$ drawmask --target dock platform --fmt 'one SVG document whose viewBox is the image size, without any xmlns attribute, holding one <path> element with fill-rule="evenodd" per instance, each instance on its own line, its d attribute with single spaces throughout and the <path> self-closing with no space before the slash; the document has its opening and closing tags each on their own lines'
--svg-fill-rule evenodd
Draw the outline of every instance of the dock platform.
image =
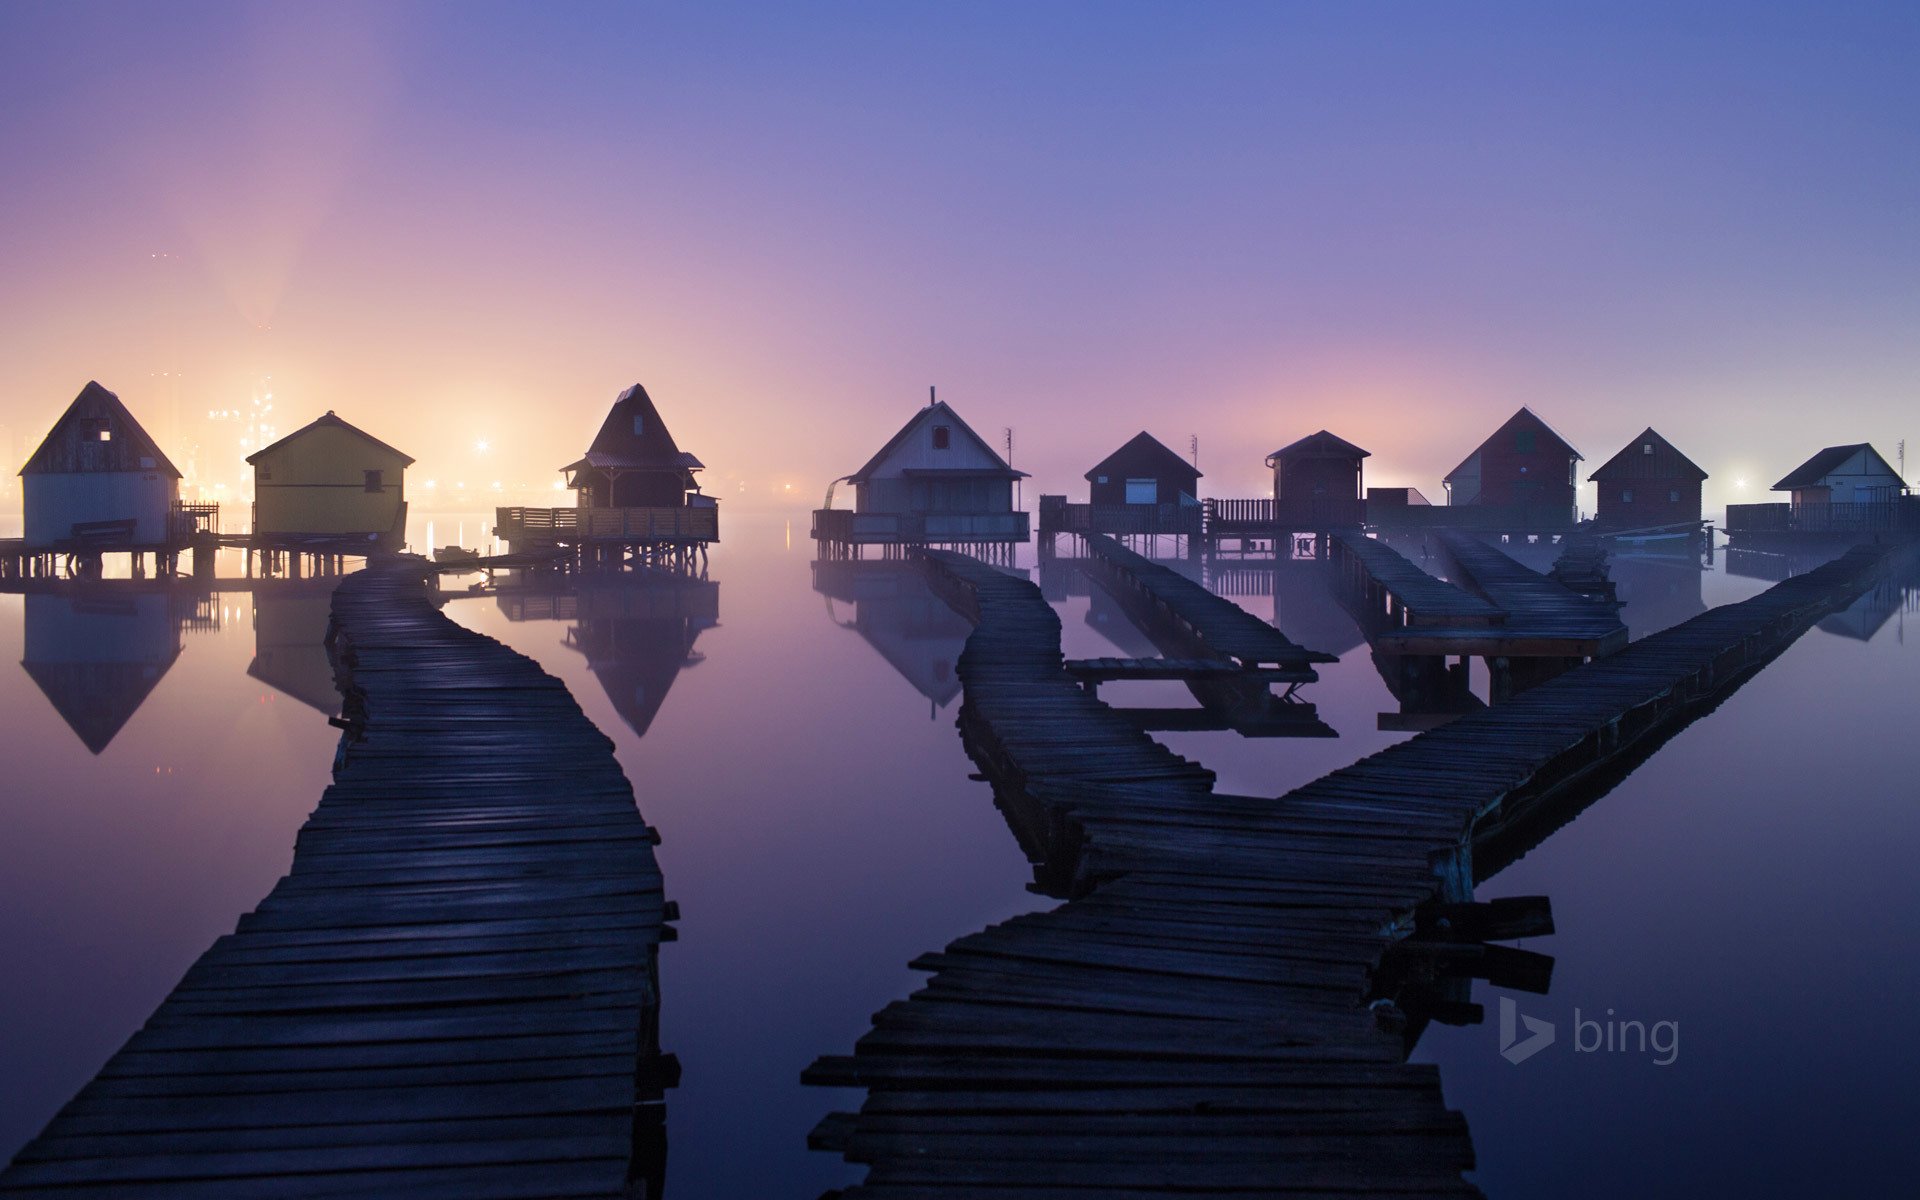
<svg viewBox="0 0 1920 1200">
<path fill-rule="evenodd" d="M 654 843 L 607 738 L 591 725 L 564 686 L 528 659 L 443 617 L 430 603 L 423 563 L 399 563 L 346 576 L 334 594 L 331 646 L 343 688 L 345 732 L 332 783 L 298 836 L 291 873 L 195 963 L 150 1019 L 0 1175 L 0 1195 L 200 1198 L 379 1194 L 415 1197 L 655 1197 L 665 1161 L 661 1095 L 678 1068 L 657 1046 L 657 944 L 672 937 Z"/>
</svg>

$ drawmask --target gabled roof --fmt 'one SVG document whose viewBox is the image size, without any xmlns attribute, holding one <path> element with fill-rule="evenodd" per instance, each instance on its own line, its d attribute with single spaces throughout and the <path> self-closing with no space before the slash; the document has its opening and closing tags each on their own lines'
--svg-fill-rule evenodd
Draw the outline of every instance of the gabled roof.
<svg viewBox="0 0 1920 1200">
<path fill-rule="evenodd" d="M 361 439 L 402 459 L 404 465 L 412 465 L 415 459 L 340 418 L 331 409 L 321 417 L 249 455 L 245 460 L 249 464 L 254 464 L 259 459 L 318 429 L 325 427 L 339 428 Z"/>
<path fill-rule="evenodd" d="M 1535 425 L 1561 446 L 1573 460 L 1583 460 L 1584 456 L 1528 407 L 1522 406 L 1517 412 L 1499 427 L 1443 478 L 1449 481 L 1462 472 L 1476 457 L 1504 434 L 1508 433 L 1515 425 L 1523 423 Z"/>
<path fill-rule="evenodd" d="M 180 479 L 181 474 L 116 395 L 94 381 L 89 381 L 48 433 L 39 447 L 17 474 L 67 473 L 73 467 L 63 460 L 70 445 L 65 436 L 72 423 L 87 419 L 106 420 L 114 438 L 92 456 L 89 469 L 112 472 L 148 472 L 158 470 Z M 143 465 L 142 459 L 150 460 L 150 465 Z"/>
<path fill-rule="evenodd" d="M 1643 459 L 1651 457 L 1658 463 L 1662 460 L 1661 450 L 1670 456 L 1666 461 L 1674 469 L 1659 472 L 1662 478 L 1683 478 L 1705 481 L 1709 475 L 1652 428 L 1648 427 L 1615 455 L 1591 473 L 1588 480 L 1603 482 L 1651 477 Z M 1657 447 L 1656 455 L 1649 456 L 1640 448 L 1649 442 Z"/>
<path fill-rule="evenodd" d="M 561 470 L 572 473 L 584 468 L 677 471 L 704 469 L 704 464 L 695 456 L 680 450 L 643 385 L 636 383 L 619 394 L 584 457 Z M 640 419 L 640 433 L 635 432 L 635 417 Z"/>
<path fill-rule="evenodd" d="M 974 443 L 998 465 L 998 470 L 1010 478 L 1026 478 L 1026 473 L 1013 470 L 1000 455 L 943 401 L 936 401 L 919 411 L 859 470 L 845 480 L 856 485 L 863 482 L 882 466 L 899 445 L 903 443 L 913 430 L 930 419 L 942 418 L 962 435 Z M 983 472 L 968 472 L 976 475 Z"/>
<path fill-rule="evenodd" d="M 1091 482 L 1100 474 L 1113 474 L 1119 469 L 1117 465 L 1134 461 L 1136 456 L 1144 456 L 1150 460 L 1161 460 L 1150 469 L 1174 473 L 1182 473 L 1198 478 L 1203 475 L 1195 466 L 1146 432 L 1142 431 L 1087 472 L 1084 478 Z"/>
<path fill-rule="evenodd" d="M 1323 429 L 1275 451 L 1266 458 L 1266 464 L 1271 467 L 1277 459 L 1288 458 L 1309 457 L 1316 458 L 1362 458 L 1371 456 L 1369 452 Z"/>
<path fill-rule="evenodd" d="M 1790 490 L 1814 485 L 1837 469 L 1857 452 L 1864 451 L 1883 468 L 1887 475 L 1898 478 L 1898 473 L 1868 442 L 1824 448 L 1772 486 L 1771 490 Z"/>
<path fill-rule="evenodd" d="M 177 648 L 160 662 L 23 661 L 22 666 L 63 720 L 93 755 L 100 755 L 139 708 L 180 654 Z"/>
</svg>

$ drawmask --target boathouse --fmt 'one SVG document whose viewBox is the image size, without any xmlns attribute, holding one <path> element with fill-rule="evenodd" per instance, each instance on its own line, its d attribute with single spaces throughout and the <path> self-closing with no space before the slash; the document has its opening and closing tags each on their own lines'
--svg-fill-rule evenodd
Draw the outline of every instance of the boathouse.
<svg viewBox="0 0 1920 1200">
<path fill-rule="evenodd" d="M 1314 530 L 1361 524 L 1364 518 L 1362 461 L 1371 453 L 1323 429 L 1271 453 L 1264 462 L 1272 471 L 1276 522 L 1281 529 Z"/>
<path fill-rule="evenodd" d="M 1087 472 L 1090 502 L 1094 505 L 1176 505 L 1197 506 L 1198 479 L 1203 475 L 1196 467 L 1146 432 L 1142 431 Z"/>
<path fill-rule="evenodd" d="M 171 543 L 181 474 L 116 395 L 92 380 L 80 392 L 20 471 L 26 549 L 158 549 Z"/>
<path fill-rule="evenodd" d="M 830 554 L 858 556 L 860 546 L 951 545 L 1004 549 L 1029 540 L 1028 514 L 1013 507 L 1013 482 L 1027 476 L 1014 469 L 947 404 L 936 400 L 918 411 L 861 469 L 842 479 L 854 486 L 855 504 L 851 511 L 832 508 L 833 487 L 829 488 L 826 508 L 814 512 L 813 535 Z"/>
<path fill-rule="evenodd" d="M 1698 526 L 1702 519 L 1702 485 L 1709 475 L 1650 426 L 1588 477 L 1598 485 L 1596 518 L 1601 525 L 1615 529 L 1647 529 L 1678 525 Z"/>
<path fill-rule="evenodd" d="M 644 387 L 638 382 L 619 394 L 583 457 L 561 468 L 566 486 L 576 493 L 573 508 L 498 508 L 495 531 L 514 553 L 565 554 L 610 564 L 631 558 L 636 563 L 654 566 L 686 566 L 718 537 L 718 499 L 702 493 L 694 475 L 705 467 L 697 457 L 680 449 Z"/>
<path fill-rule="evenodd" d="M 403 539 L 407 507 L 404 491 L 404 470 L 415 460 L 330 412 L 249 456 L 245 461 L 254 468 L 253 537 L 260 544 L 321 539 L 371 540 L 396 547 Z"/>
<path fill-rule="evenodd" d="M 1771 490 L 1790 492 L 1790 502 L 1796 508 L 1812 505 L 1890 503 L 1906 493 L 1908 489 L 1897 471 L 1868 443 L 1826 447 L 1772 486 Z"/>
<path fill-rule="evenodd" d="M 1445 477 L 1449 506 L 1472 506 L 1499 511 L 1500 520 L 1518 527 L 1557 528 L 1572 524 L 1575 518 L 1577 466 L 1583 455 L 1528 408 L 1522 407 Z"/>
</svg>

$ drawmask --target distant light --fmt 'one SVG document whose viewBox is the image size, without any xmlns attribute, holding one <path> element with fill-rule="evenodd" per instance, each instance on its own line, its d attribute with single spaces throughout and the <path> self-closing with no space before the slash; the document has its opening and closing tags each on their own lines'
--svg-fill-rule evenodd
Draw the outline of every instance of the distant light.
<svg viewBox="0 0 1920 1200">
<path fill-rule="evenodd" d="M 435 489 L 437 485 L 437 482 L 433 480 L 428 480 L 424 482 L 424 487 L 429 490 Z"/>
<path fill-rule="evenodd" d="M 484 454 L 488 452 L 491 444 L 485 439 L 476 440 L 475 447 L 476 452 Z"/>
<path fill-rule="evenodd" d="M 1748 481 L 1743 478 L 1734 480 L 1734 488 L 1745 490 L 1748 485 Z"/>
<path fill-rule="evenodd" d="M 557 492 L 565 490 L 565 484 L 561 481 L 556 481 L 551 485 L 553 490 Z"/>
</svg>

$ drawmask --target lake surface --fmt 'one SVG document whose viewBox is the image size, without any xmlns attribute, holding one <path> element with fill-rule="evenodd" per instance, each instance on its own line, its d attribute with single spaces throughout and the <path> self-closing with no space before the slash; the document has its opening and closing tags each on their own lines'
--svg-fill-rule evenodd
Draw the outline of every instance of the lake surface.
<svg viewBox="0 0 1920 1200">
<path fill-rule="evenodd" d="M 1902 638 L 1914 592 L 1892 586 L 1827 622 L 1580 816 L 1481 888 L 1481 895 L 1549 895 L 1559 931 L 1528 946 L 1558 960 L 1550 994 L 1515 997 L 1525 1014 L 1557 1023 L 1558 1043 L 1517 1066 L 1497 1053 L 1498 990 L 1477 988 L 1487 1024 L 1429 1031 L 1415 1055 L 1440 1064 L 1447 1097 L 1471 1122 L 1483 1185 L 1493 1196 L 1775 1194 L 1857 1190 L 1920 1163 L 1904 1130 L 1915 1115 L 1896 1007 L 1918 983 L 1913 788 L 1920 747 L 1903 727 L 1920 666 Z M 450 598 L 447 614 L 526 653 L 567 683 L 591 719 L 613 738 L 646 820 L 660 829 L 668 895 L 681 904 L 680 939 L 662 948 L 662 1043 L 685 1069 L 668 1101 L 669 1197 L 813 1196 L 860 1173 L 804 1145 L 818 1117 L 862 1098 L 798 1085 L 814 1056 L 849 1052 L 876 1010 L 918 985 L 906 962 L 996 920 L 1051 903 L 1027 892 L 1028 866 L 959 745 L 954 664 L 969 628 L 897 564 L 815 564 L 803 518 L 732 516 L 701 585 L 592 584 L 568 596 L 532 590 Z M 0 674 L 0 820 L 0 1028 L 0 1156 L 27 1140 L 147 1015 L 193 960 L 285 872 L 295 833 L 327 783 L 334 746 L 322 586 L 188 598 L 112 587 L 88 597 L 0 595 Z M 1406 736 L 1360 636 L 1308 567 L 1266 571 L 1216 563 L 1208 582 L 1307 645 L 1341 654 L 1303 694 L 1338 737 L 1247 739 L 1230 732 L 1167 732 L 1164 742 L 1217 770 L 1223 790 L 1275 795 Z M 1615 561 L 1635 637 L 1764 589 L 1784 563 L 1723 555 L 1710 569 L 1682 560 Z M 1153 652 L 1108 599 L 1056 563 L 1038 576 L 1061 612 L 1070 656 Z M 1678 1023 L 1676 1055 L 1576 1051 L 1573 1011 L 1601 1020 Z M 417 546 L 482 542 L 485 517 L 418 519 Z M 1191 707 L 1182 684 L 1107 685 L 1102 697 L 1127 706 Z"/>
</svg>

